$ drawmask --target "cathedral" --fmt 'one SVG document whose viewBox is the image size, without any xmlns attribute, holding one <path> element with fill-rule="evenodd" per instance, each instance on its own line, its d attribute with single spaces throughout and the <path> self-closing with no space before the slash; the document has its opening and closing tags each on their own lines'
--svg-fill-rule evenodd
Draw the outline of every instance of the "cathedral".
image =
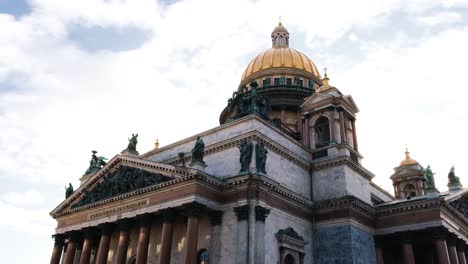
<svg viewBox="0 0 468 264">
<path fill-rule="evenodd" d="M 400 164 L 396 164 L 393 175 L 388 175 L 393 182 L 394 193 L 390 194 L 372 182 L 374 174 L 362 166 L 357 137 L 356 120 L 359 109 L 352 97 L 344 94 L 331 84 L 326 72 L 321 75 L 313 61 L 301 52 L 289 47 L 289 32 L 280 22 L 271 33 L 272 47 L 253 58 L 245 69 L 237 89 L 228 100 L 219 117 L 220 125 L 163 147 L 156 143 L 153 150 L 140 154 L 137 150 L 138 134 L 132 134 L 126 149 L 108 161 L 93 151 L 89 167 L 80 179 L 80 185 L 75 191 L 71 185 L 66 190 L 65 199 L 49 214 L 57 221 L 50 264 L 167 264 L 171 263 L 198 264 L 397 264 L 467 264 L 468 251 L 468 188 L 464 188 L 453 167 L 446 178 L 448 191 L 440 192 L 435 185 L 431 167 L 424 168 L 406 151 Z"/>
</svg>

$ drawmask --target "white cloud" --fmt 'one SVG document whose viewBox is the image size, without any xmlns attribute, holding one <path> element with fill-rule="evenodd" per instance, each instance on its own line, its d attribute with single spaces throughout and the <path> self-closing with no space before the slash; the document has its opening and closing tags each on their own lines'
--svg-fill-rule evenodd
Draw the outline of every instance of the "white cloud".
<svg viewBox="0 0 468 264">
<path fill-rule="evenodd" d="M 427 16 L 423 16 L 418 18 L 418 22 L 426 26 L 433 26 L 443 24 L 453 24 L 462 21 L 462 17 L 461 14 L 454 12 L 441 12 L 436 14 Z"/>
<path fill-rule="evenodd" d="M 26 192 L 8 192 L 3 195 L 3 200 L 8 203 L 10 204 L 23 206 L 26 205 L 39 205 L 43 203 L 44 202 L 44 198 L 42 194 L 40 192 L 36 191 L 28 191 Z"/>
</svg>

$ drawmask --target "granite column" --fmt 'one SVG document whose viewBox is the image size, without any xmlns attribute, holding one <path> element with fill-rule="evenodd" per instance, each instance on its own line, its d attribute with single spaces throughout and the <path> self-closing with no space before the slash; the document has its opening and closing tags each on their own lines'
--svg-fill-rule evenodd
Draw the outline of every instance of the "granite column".
<svg viewBox="0 0 468 264">
<path fill-rule="evenodd" d="M 186 236 L 187 240 L 185 252 L 184 257 L 185 264 L 197 264 L 198 237 L 199 219 L 203 211 L 206 206 L 196 202 L 194 202 L 189 204 L 185 205 L 185 211 L 188 217 L 187 230 Z"/>
<path fill-rule="evenodd" d="M 447 231 L 442 228 L 440 228 L 433 231 L 433 241 L 436 251 L 437 259 L 439 264 L 450 264 L 450 262 L 447 245 L 446 240 L 447 235 Z"/>
<path fill-rule="evenodd" d="M 450 264 L 459 264 L 457 252 L 456 245 L 457 239 L 454 235 L 450 235 L 448 238 L 447 243 L 448 250 L 450 262 Z"/>
<path fill-rule="evenodd" d="M 465 250 L 466 246 L 464 241 L 460 240 L 458 240 L 457 245 L 457 252 L 459 264 L 467 264 L 466 259 Z"/>
<path fill-rule="evenodd" d="M 116 254 L 116 264 L 124 264 L 126 263 L 127 253 L 129 241 L 129 237 L 130 221 L 126 220 L 119 223 L 119 237 L 117 249 Z"/>
<path fill-rule="evenodd" d="M 168 264 L 170 263 L 171 255 L 172 241 L 173 233 L 173 225 L 175 218 L 175 213 L 173 209 L 166 209 L 162 211 L 163 226 L 162 230 L 161 245 L 160 253 L 159 257 L 158 264 Z"/>
<path fill-rule="evenodd" d="M 67 248 L 64 261 L 63 260 L 63 264 L 73 264 L 77 247 L 77 245 L 79 238 L 79 234 L 76 232 L 71 232 L 69 236 L 69 240 L 67 246 Z"/>
<path fill-rule="evenodd" d="M 84 238 L 82 250 L 79 264 L 89 264 L 90 260 L 92 247 L 94 242 L 94 237 L 93 233 L 95 233 L 91 230 L 86 230 L 84 233 Z"/>
<path fill-rule="evenodd" d="M 258 204 L 255 208 L 255 263 L 258 264 L 264 264 L 265 262 L 265 222 L 266 218 L 270 212 L 270 210 L 266 208 L 259 205 Z"/>
<path fill-rule="evenodd" d="M 53 235 L 54 241 L 54 246 L 50 262 L 50 264 L 59 264 L 60 262 L 63 250 L 64 243 L 64 239 L 63 235 L 59 234 L 55 234 L 57 235 Z"/>
<path fill-rule="evenodd" d="M 148 252 L 149 240 L 150 236 L 151 220 L 152 220 L 151 215 L 146 214 L 139 217 L 140 230 L 139 235 L 137 247 L 136 260 L 136 264 L 146 264 L 147 262 Z"/>
<path fill-rule="evenodd" d="M 249 212 L 250 208 L 249 205 L 242 205 L 244 206 L 234 207 L 234 211 L 236 215 L 238 220 L 237 231 L 237 237 L 236 264 L 244 264 L 248 263 L 249 255 L 248 249 L 249 243 L 249 228 L 248 224 L 249 216 Z"/>
<path fill-rule="evenodd" d="M 221 256 L 222 242 L 221 237 L 222 225 L 221 227 L 223 212 L 221 211 L 213 211 L 209 213 L 211 225 L 210 248 L 210 252 L 209 257 L 210 263 L 221 263 Z"/>
<path fill-rule="evenodd" d="M 96 264 L 106 264 L 107 262 L 108 254 L 113 227 L 113 226 L 109 224 L 104 224 L 106 225 L 101 226 L 101 235 L 97 254 L 96 259 Z"/>
</svg>

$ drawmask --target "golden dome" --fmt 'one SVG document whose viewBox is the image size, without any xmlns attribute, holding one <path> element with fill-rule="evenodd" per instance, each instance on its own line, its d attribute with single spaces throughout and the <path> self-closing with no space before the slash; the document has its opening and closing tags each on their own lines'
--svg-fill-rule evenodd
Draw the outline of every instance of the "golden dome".
<svg viewBox="0 0 468 264">
<path fill-rule="evenodd" d="M 319 71 L 313 62 L 303 53 L 294 49 L 287 47 L 274 47 L 259 54 L 249 63 L 244 72 L 241 79 L 241 86 L 246 84 L 264 73 L 266 74 L 275 69 L 283 70 L 286 68 L 295 70 L 299 73 L 303 73 L 303 75 L 316 79 L 316 78 L 321 79 Z"/>
<path fill-rule="evenodd" d="M 419 164 L 418 163 L 418 162 L 410 157 L 410 153 L 407 148 L 405 152 L 406 157 L 400 164 L 400 166 L 407 165 Z"/>
</svg>

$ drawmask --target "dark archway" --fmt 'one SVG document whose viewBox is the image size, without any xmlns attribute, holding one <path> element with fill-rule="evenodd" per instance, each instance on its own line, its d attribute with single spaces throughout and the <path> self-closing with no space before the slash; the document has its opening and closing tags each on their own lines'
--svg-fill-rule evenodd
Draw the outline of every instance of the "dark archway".
<svg viewBox="0 0 468 264">
<path fill-rule="evenodd" d="M 296 263 L 294 258 L 291 254 L 287 254 L 289 255 L 286 255 L 284 262 L 284 264 L 294 264 Z"/>
<path fill-rule="evenodd" d="M 323 116 L 316 121 L 314 127 L 316 134 L 316 147 L 318 148 L 323 147 L 329 145 L 330 141 L 330 131 L 329 120 L 327 117 Z"/>
</svg>

